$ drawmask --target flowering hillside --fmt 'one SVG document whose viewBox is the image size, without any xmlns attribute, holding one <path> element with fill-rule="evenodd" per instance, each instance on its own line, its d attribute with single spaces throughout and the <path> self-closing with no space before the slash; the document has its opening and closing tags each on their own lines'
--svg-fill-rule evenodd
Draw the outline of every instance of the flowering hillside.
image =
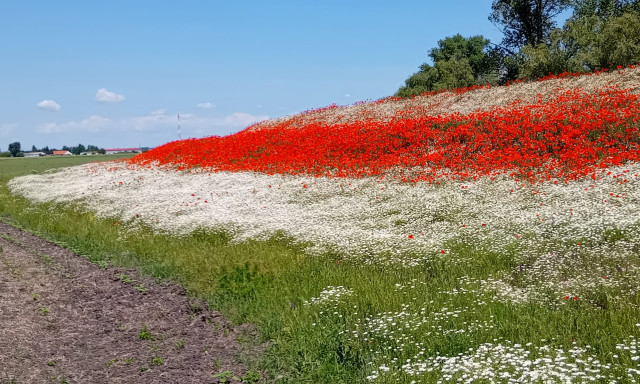
<svg viewBox="0 0 640 384">
<path fill-rule="evenodd" d="M 151 233 L 207 245 L 205 234 L 223 233 L 228 242 L 196 255 L 178 253 L 178 276 L 200 280 L 205 291 L 252 309 L 255 322 L 271 332 L 273 365 L 291 377 L 291 382 L 461 383 L 636 383 L 640 381 L 640 174 L 640 68 L 632 67 L 611 73 L 571 75 L 489 89 L 483 87 L 421 96 L 407 100 L 388 99 L 346 107 L 333 106 L 255 125 L 235 135 L 172 142 L 123 162 L 96 163 L 14 178 L 7 184 L 12 193 L 40 205 L 49 216 L 53 207 L 68 207 L 75 212 L 91 212 L 90 222 L 108 223 L 105 233 L 116 230 L 118 241 L 132 241 L 133 254 L 144 246 L 141 234 Z M 237 268 L 239 254 L 226 254 L 228 246 L 256 245 L 248 253 L 263 269 Z M 296 246 L 269 252 L 270 244 L 283 235 Z M 273 260 L 300 250 L 282 266 Z M 159 255 L 162 272 L 171 257 Z M 237 269 L 218 280 L 211 277 L 229 270 Z"/>
<path fill-rule="evenodd" d="M 390 177 L 408 181 L 432 181 L 442 177 L 462 180 L 485 175 L 493 176 L 504 172 L 534 181 L 557 179 L 562 181 L 590 175 L 594 177 L 597 169 L 639 160 L 640 156 L 640 96 L 635 92 L 640 85 L 640 70 L 634 66 L 614 74 L 568 75 L 544 79 L 538 83 L 528 83 L 493 89 L 478 87 L 422 96 L 406 101 L 392 98 L 345 108 L 333 106 L 295 116 L 257 124 L 235 135 L 173 142 L 134 158 L 131 164 L 177 165 L 179 169 L 200 168 L 217 171 L 256 171 L 268 174 L 282 174 L 349 177 Z"/>
</svg>

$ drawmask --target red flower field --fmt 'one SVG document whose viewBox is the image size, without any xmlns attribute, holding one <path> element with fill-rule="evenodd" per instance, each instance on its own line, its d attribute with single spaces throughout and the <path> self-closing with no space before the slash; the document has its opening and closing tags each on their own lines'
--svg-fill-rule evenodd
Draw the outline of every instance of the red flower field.
<svg viewBox="0 0 640 384">
<path fill-rule="evenodd" d="M 365 104 L 356 117 L 345 118 L 339 115 L 346 109 L 333 106 L 291 117 L 258 124 L 234 135 L 172 142 L 132 158 L 130 162 L 141 165 L 173 165 L 180 169 L 203 168 L 210 171 L 253 171 L 271 174 L 304 174 L 335 177 L 389 177 L 404 181 L 436 181 L 440 178 L 466 179 L 505 173 L 534 182 L 554 179 L 564 181 L 588 176 L 595 177 L 598 169 L 640 160 L 640 95 L 634 93 L 634 87 L 626 88 L 614 84 L 597 87 L 557 88 L 547 94 L 529 95 L 526 101 L 514 99 L 503 105 L 478 106 L 471 112 L 431 113 L 438 108 L 425 108 L 420 104 L 389 98 Z M 459 97 L 464 94 L 482 91 L 489 97 L 495 88 L 488 91 L 483 87 L 474 87 L 441 94 L 427 94 L 418 98 Z M 574 74 L 562 74 L 543 81 L 559 81 L 579 76 Z M 635 75 L 636 88 L 638 81 L 636 66 L 618 72 Z M 381 107 L 394 111 L 381 117 L 377 112 Z"/>
</svg>

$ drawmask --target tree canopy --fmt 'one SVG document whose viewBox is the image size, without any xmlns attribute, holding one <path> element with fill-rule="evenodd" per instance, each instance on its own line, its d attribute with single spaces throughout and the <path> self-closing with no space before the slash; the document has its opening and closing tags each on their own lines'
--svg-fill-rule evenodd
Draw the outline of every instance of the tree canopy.
<svg viewBox="0 0 640 384">
<path fill-rule="evenodd" d="M 405 97 L 425 92 L 451 88 L 464 87 L 476 84 L 484 84 L 498 79 L 499 61 L 495 52 L 489 49 L 490 41 L 482 36 L 475 36 L 466 38 L 458 34 L 438 41 L 438 47 L 431 49 L 428 55 L 433 61 L 433 66 L 425 63 L 420 66 L 420 70 L 409 77 L 397 93 L 397 95 Z"/>
<path fill-rule="evenodd" d="M 9 143 L 8 150 L 10 152 L 12 157 L 17 157 L 18 155 L 21 151 L 21 146 L 20 142 L 14 142 L 10 144 Z"/>
<path fill-rule="evenodd" d="M 459 34 L 438 41 L 438 46 L 430 50 L 428 54 L 434 64 L 424 63 L 419 67 L 419 71 L 410 76 L 395 95 L 406 97 L 429 91 L 462 87 L 478 84 L 499 84 L 519 78 L 531 79 L 564 72 L 582 72 L 640 63 L 640 0 L 494 0 L 489 19 L 503 31 L 504 37 L 500 45 L 491 44 L 489 40 L 482 36 L 464 37 Z M 567 9 L 572 9 L 573 13 L 561 28 L 557 28 L 554 18 Z"/>
<path fill-rule="evenodd" d="M 569 5 L 569 0 L 494 0 L 492 4 L 492 12 L 489 16 L 489 20 L 501 29 L 504 35 L 502 46 L 510 50 L 517 49 L 525 45 L 530 45 L 534 47 L 546 42 L 555 25 L 554 17 L 566 9 Z"/>
</svg>

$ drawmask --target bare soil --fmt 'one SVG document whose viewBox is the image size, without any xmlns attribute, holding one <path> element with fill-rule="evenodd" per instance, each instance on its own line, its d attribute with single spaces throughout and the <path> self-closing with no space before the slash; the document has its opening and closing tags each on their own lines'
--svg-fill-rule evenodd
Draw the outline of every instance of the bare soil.
<svg viewBox="0 0 640 384">
<path fill-rule="evenodd" d="M 234 376 L 241 377 L 247 369 L 238 361 L 257 352 L 254 344 L 239 341 L 256 338 L 256 331 L 249 325 L 234 327 L 217 312 L 208 310 L 204 303 L 187 297 L 183 289 L 174 283 L 162 282 L 142 276 L 135 271 L 111 267 L 103 268 L 70 251 L 0 222 L 0 383 L 214 383 L 222 381 L 215 374 L 232 371 Z"/>
</svg>

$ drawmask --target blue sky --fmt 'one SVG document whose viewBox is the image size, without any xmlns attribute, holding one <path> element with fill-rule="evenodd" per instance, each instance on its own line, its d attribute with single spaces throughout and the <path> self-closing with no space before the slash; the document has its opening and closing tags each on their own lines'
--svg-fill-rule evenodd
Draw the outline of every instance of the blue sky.
<svg viewBox="0 0 640 384">
<path fill-rule="evenodd" d="M 110 147 L 156 146 L 177 139 L 176 113 L 181 113 L 182 138 L 236 133 L 254 121 L 281 116 L 335 103 L 342 105 L 391 95 L 420 64 L 428 60 L 427 53 L 442 38 L 459 33 L 465 36 L 481 34 L 498 44 L 502 34 L 487 20 L 492 0 L 438 1 L 378 1 L 374 0 L 274 1 L 66 1 L 2 1 L 0 12 L 0 150 L 6 151 L 9 143 L 19 140 L 23 148 L 86 144 Z"/>
</svg>

